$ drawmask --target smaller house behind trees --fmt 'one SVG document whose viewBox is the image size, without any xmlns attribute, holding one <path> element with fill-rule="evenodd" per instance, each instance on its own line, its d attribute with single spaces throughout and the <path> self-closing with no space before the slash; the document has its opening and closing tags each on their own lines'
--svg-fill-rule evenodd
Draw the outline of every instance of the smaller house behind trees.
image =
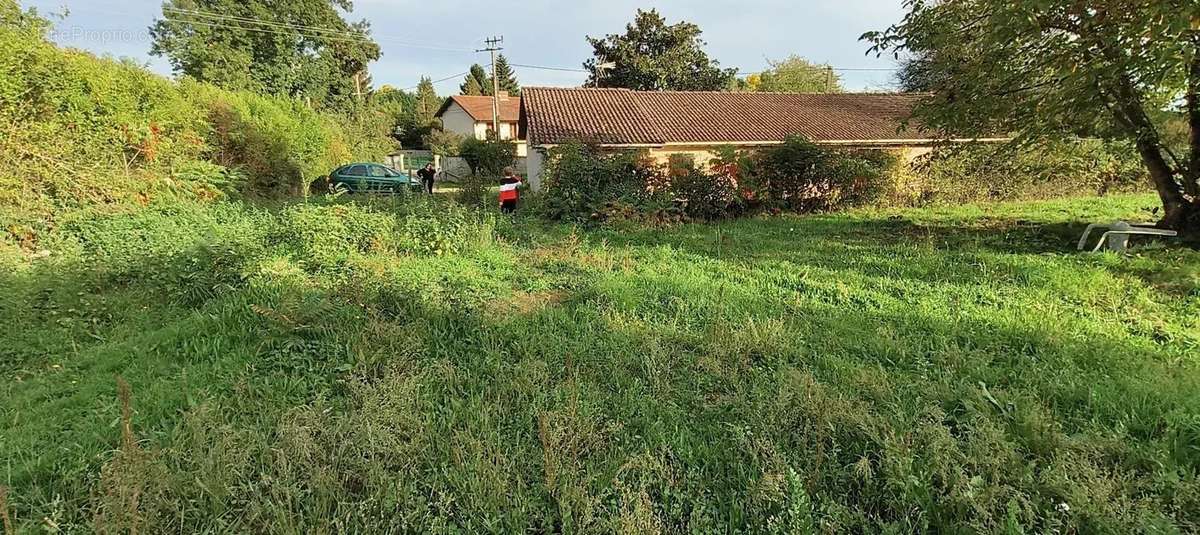
<svg viewBox="0 0 1200 535">
<path fill-rule="evenodd" d="M 465 137 L 483 140 L 487 139 L 493 128 L 493 98 L 489 96 L 456 95 L 448 97 L 436 114 L 441 121 L 444 130 L 456 133 Z M 513 97 L 502 91 L 499 97 L 499 140 L 514 140 L 517 144 L 518 156 L 526 156 L 526 145 L 518 135 L 518 124 L 522 97 Z"/>
</svg>

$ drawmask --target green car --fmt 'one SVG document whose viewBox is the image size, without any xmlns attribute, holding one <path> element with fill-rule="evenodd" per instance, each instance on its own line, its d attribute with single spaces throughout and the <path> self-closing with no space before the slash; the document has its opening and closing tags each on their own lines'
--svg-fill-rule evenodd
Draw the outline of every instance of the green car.
<svg viewBox="0 0 1200 535">
<path fill-rule="evenodd" d="M 331 193 L 341 192 L 350 193 L 401 193 L 406 188 L 412 191 L 417 191 L 421 189 L 421 184 L 415 177 L 411 177 L 388 167 L 374 163 L 351 163 L 338 168 L 331 172 L 329 176 L 328 187 Z"/>
</svg>

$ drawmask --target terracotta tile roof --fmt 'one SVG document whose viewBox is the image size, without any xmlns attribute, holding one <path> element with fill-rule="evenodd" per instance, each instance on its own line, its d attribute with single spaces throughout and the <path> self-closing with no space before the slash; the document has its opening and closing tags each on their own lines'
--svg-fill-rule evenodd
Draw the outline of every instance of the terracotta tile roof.
<svg viewBox="0 0 1200 535">
<path fill-rule="evenodd" d="M 777 142 L 792 134 L 800 134 L 814 141 L 846 142 L 861 141 L 913 141 L 929 139 L 912 124 L 901 132 L 901 123 L 921 95 L 868 93 L 808 94 L 719 92 L 635 91 L 623 89 L 560 88 L 527 88 L 523 89 L 522 119 L 528 141 L 533 145 L 554 144 L 575 138 L 606 144 L 735 143 Z"/>
<path fill-rule="evenodd" d="M 492 96 L 477 96 L 455 95 L 447 98 L 435 116 L 441 117 L 453 102 L 461 106 L 474 120 L 488 122 L 492 121 Z M 499 108 L 500 120 L 504 122 L 518 122 L 521 104 L 521 97 L 501 95 Z"/>
</svg>

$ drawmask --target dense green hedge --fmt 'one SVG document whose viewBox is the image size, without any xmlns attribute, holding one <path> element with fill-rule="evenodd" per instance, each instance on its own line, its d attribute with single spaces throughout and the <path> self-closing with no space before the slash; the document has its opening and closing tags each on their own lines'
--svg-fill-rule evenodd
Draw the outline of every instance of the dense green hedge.
<svg viewBox="0 0 1200 535">
<path fill-rule="evenodd" d="M 0 0 L 0 130 L 0 227 L 15 242 L 27 242 L 54 225 L 57 218 L 66 210 L 101 206 L 116 210 L 172 198 L 216 198 L 231 194 L 270 197 L 299 193 L 309 181 L 350 159 L 381 159 L 391 147 L 388 139 L 371 128 L 367 120 L 326 116 L 295 100 L 225 90 L 192 81 L 173 82 L 130 62 L 98 58 L 82 51 L 58 48 L 46 39 L 47 22 L 20 10 L 12 0 Z"/>
<path fill-rule="evenodd" d="M 691 219 L 713 220 L 766 210 L 786 210 L 800 212 L 837 209 L 868 204 L 883 198 L 893 190 L 898 159 L 887 153 L 872 151 L 829 150 L 795 135 L 780 146 L 755 152 L 741 152 L 729 147 L 718 149 L 718 156 L 708 162 L 697 162 L 689 155 L 673 155 L 664 166 L 643 154 L 631 152 L 613 154 L 579 142 L 567 143 L 550 151 L 545 172 L 544 192 L 536 205 L 550 219 L 604 221 L 634 217 L 651 223 L 676 221 L 681 215 Z"/>
<path fill-rule="evenodd" d="M 686 218 L 712 220 L 765 211 L 820 212 L 859 206 L 903 206 L 1048 198 L 1143 191 L 1148 183 L 1140 160 L 1129 145 L 1091 140 L 1069 140 L 1022 148 L 991 144 L 944 147 L 910 161 L 889 150 L 829 149 L 794 135 L 781 145 L 755 151 L 739 151 L 731 147 L 719 148 L 709 162 L 696 162 L 690 154 L 673 155 L 666 164 L 659 164 L 646 155 L 633 152 L 613 153 L 579 142 L 567 143 L 549 152 L 545 174 L 545 191 L 535 204 L 544 216 L 557 220 L 606 222 L 615 219 L 659 223 Z"/>
<path fill-rule="evenodd" d="M 915 162 L 908 191 L 910 198 L 900 200 L 918 204 L 1036 199 L 1144 191 L 1150 184 L 1146 171 L 1135 150 L 1130 144 L 1095 140 L 1065 140 L 1021 148 L 998 145 L 969 145 L 938 151 Z"/>
</svg>

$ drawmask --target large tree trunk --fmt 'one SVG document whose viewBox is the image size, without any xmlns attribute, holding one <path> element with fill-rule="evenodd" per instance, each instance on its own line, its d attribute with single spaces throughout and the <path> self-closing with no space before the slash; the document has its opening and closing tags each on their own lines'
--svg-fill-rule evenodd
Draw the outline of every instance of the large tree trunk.
<svg viewBox="0 0 1200 535">
<path fill-rule="evenodd" d="M 1163 205 L 1164 215 L 1157 225 L 1163 228 L 1177 230 L 1190 241 L 1200 241 L 1200 199 L 1188 196 L 1192 189 L 1186 183 L 1192 180 L 1191 169 L 1174 169 L 1166 160 L 1164 145 L 1158 136 L 1153 123 L 1146 114 L 1133 84 L 1125 76 L 1115 92 L 1118 98 L 1113 111 L 1117 120 L 1134 139 L 1135 144 Z"/>
<path fill-rule="evenodd" d="M 1186 167 L 1182 172 L 1181 187 L 1184 196 L 1188 197 L 1187 202 L 1173 210 L 1167 209 L 1161 225 L 1179 230 L 1188 241 L 1200 243 L 1200 33 L 1194 32 L 1192 36 L 1192 56 L 1188 66 L 1187 90 L 1185 98 L 1187 121 L 1189 129 L 1188 155 Z"/>
<path fill-rule="evenodd" d="M 1186 194 L 1192 197 L 1194 201 L 1200 199 L 1200 33 L 1193 36 L 1192 43 L 1193 47 L 1192 58 L 1189 64 L 1187 89 L 1185 97 L 1187 121 L 1189 129 L 1188 162 L 1183 174 L 1183 189 Z"/>
<path fill-rule="evenodd" d="M 1178 179 L 1164 158 L 1161 148 L 1151 140 L 1143 138 L 1136 141 L 1137 149 L 1149 172 L 1152 181 L 1163 205 L 1164 214 L 1159 223 L 1160 227 L 1177 230 L 1190 241 L 1200 240 L 1200 203 L 1189 199 L 1182 193 Z"/>
<path fill-rule="evenodd" d="M 1200 241 L 1200 200 L 1195 191 L 1195 181 L 1200 169 L 1200 103 L 1197 99 L 1200 87 L 1200 51 L 1193 54 L 1188 67 L 1188 90 L 1185 95 L 1190 129 L 1189 150 L 1190 161 L 1182 164 L 1176 161 L 1178 168 L 1173 168 L 1166 160 L 1166 148 L 1158 134 L 1154 124 L 1146 112 L 1139 89 L 1128 73 L 1120 73 L 1113 87 L 1111 109 L 1117 122 L 1134 141 L 1139 154 L 1147 168 L 1164 209 L 1163 218 L 1158 222 L 1159 227 L 1176 230 L 1189 241 Z M 1099 50 L 1116 65 L 1122 65 L 1122 52 L 1112 43 L 1101 40 L 1095 43 Z"/>
</svg>

